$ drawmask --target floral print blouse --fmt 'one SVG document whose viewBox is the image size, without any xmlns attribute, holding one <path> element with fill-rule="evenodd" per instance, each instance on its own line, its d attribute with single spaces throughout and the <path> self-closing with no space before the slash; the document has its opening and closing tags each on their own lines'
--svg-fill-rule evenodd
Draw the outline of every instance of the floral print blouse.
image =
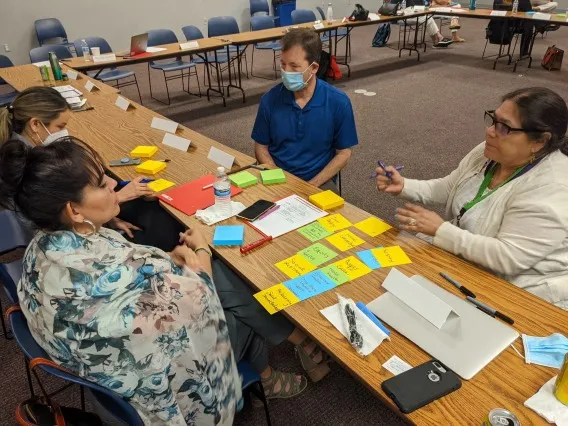
<svg viewBox="0 0 568 426">
<path fill-rule="evenodd" d="M 115 231 L 103 228 L 90 237 L 83 237 L 69 231 L 38 232 L 25 252 L 22 278 L 18 288 L 20 303 L 34 338 L 58 364 L 121 395 L 133 405 L 146 425 L 230 425 L 241 396 L 241 387 L 223 310 L 210 277 L 204 272 L 197 274 L 187 268 L 179 269 L 166 253 L 156 248 L 130 243 Z"/>
</svg>

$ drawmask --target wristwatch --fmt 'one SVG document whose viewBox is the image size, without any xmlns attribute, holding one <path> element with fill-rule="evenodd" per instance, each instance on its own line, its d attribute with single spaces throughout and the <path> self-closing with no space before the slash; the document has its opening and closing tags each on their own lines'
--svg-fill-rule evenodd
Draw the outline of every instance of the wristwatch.
<svg viewBox="0 0 568 426">
<path fill-rule="evenodd" d="M 211 257 L 212 257 L 212 253 L 209 248 L 203 247 L 198 247 L 193 251 L 197 254 L 199 251 L 203 251 L 205 252 Z"/>
</svg>

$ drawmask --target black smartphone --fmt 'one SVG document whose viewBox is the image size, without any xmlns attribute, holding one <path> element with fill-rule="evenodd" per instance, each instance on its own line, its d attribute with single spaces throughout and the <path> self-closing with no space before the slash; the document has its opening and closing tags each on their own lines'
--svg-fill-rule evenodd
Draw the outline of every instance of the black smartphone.
<svg viewBox="0 0 568 426">
<path fill-rule="evenodd" d="M 270 201 L 264 200 L 259 200 L 250 206 L 237 215 L 237 217 L 244 219 L 248 221 L 253 221 L 259 218 L 262 214 L 266 212 L 275 206 L 275 203 Z"/>
<path fill-rule="evenodd" d="M 382 382 L 382 388 L 385 392 L 395 403 L 403 413 L 410 413 L 428 404 L 433 401 L 454 391 L 461 387 L 461 381 L 457 375 L 438 360 L 432 360 Z"/>
</svg>

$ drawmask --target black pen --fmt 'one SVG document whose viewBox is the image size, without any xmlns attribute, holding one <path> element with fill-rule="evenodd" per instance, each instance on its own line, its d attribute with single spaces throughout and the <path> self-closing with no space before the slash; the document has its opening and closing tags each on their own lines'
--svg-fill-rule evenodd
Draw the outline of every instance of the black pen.
<svg viewBox="0 0 568 426">
<path fill-rule="evenodd" d="M 90 106 L 85 108 L 74 110 L 72 111 L 76 112 L 81 112 L 85 111 L 94 110 L 94 107 L 92 106 Z"/>
<path fill-rule="evenodd" d="M 514 320 L 511 318 L 491 307 L 485 304 L 474 298 L 467 296 L 467 300 L 476 305 L 478 309 L 484 312 L 493 317 L 497 317 L 511 325 L 514 324 Z"/>
<path fill-rule="evenodd" d="M 461 292 L 465 295 L 474 298 L 476 298 L 476 296 L 472 291 L 468 289 L 460 283 L 453 279 L 446 274 L 440 271 L 440 275 L 449 282 L 453 285 Z"/>
</svg>

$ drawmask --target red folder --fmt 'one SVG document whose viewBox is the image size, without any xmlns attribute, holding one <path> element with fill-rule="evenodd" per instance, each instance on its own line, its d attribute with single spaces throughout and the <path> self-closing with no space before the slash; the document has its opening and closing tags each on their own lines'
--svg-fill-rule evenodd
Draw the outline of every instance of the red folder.
<svg viewBox="0 0 568 426">
<path fill-rule="evenodd" d="M 158 199 L 188 215 L 193 215 L 198 210 L 207 208 L 214 204 L 214 191 L 213 187 L 202 189 L 203 187 L 212 183 L 216 180 L 214 175 L 206 175 L 201 178 L 174 188 L 158 195 Z M 231 185 L 231 195 L 234 196 L 242 192 L 241 188 Z"/>
</svg>

